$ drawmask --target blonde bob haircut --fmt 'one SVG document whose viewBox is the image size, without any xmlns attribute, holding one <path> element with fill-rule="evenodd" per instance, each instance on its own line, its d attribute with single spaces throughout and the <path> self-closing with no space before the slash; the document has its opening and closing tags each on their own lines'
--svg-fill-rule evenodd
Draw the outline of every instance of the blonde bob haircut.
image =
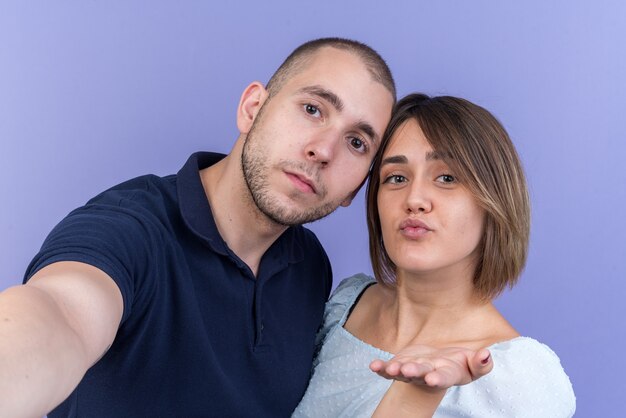
<svg viewBox="0 0 626 418">
<path fill-rule="evenodd" d="M 380 183 L 380 167 L 383 154 L 396 130 L 407 120 L 413 119 L 417 122 L 434 151 L 443 158 L 462 185 L 467 188 L 486 213 L 484 233 L 479 245 L 477 262 L 473 280 L 475 294 L 483 300 L 488 301 L 496 297 L 507 287 L 513 287 L 524 267 L 527 257 L 530 223 L 530 203 L 524 172 L 518 155 L 506 131 L 494 116 L 485 109 L 464 99 L 448 96 L 432 97 L 416 93 L 405 97 L 395 105 L 391 120 L 382 139 L 380 149 L 373 163 L 366 192 L 370 255 L 375 276 L 378 282 L 386 286 L 395 286 L 396 267 L 385 250 L 382 234 L 377 197 Z"/>
</svg>

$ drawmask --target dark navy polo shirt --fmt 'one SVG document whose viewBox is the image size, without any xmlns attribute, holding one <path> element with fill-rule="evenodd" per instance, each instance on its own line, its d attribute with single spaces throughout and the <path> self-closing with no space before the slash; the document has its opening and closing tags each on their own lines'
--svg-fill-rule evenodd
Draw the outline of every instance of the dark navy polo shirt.
<svg viewBox="0 0 626 418">
<path fill-rule="evenodd" d="M 106 191 L 72 212 L 53 229 L 29 267 L 25 280 L 47 264 L 60 261 L 78 261 L 90 264 L 107 273 L 119 285 L 124 301 L 123 318 L 112 346 L 102 359 L 89 370 L 71 396 L 50 414 L 49 418 L 62 417 L 274 417 L 289 416 L 304 393 L 309 379 L 315 339 L 332 282 L 328 258 L 314 234 L 303 227 L 293 227 L 286 230 L 263 255 L 256 279 L 245 263 L 230 250 L 217 230 L 198 172 L 223 158 L 222 154 L 199 153 L 192 155 L 177 175 L 162 177 L 149 175 L 130 180 Z"/>
</svg>

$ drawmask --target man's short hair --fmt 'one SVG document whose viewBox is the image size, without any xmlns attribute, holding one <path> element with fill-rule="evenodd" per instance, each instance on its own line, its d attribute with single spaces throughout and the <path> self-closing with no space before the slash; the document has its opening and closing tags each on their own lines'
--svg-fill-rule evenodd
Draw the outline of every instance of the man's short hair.
<svg viewBox="0 0 626 418">
<path fill-rule="evenodd" d="M 360 58 L 366 66 L 374 80 L 382 84 L 392 95 L 395 101 L 396 93 L 395 83 L 390 70 L 384 59 L 373 49 L 364 43 L 353 40 L 334 37 L 313 40 L 305 43 L 296 48 L 286 59 L 272 76 L 266 86 L 270 97 L 274 96 L 283 86 L 289 79 L 299 72 L 313 55 L 322 48 L 329 47 L 347 51 L 354 54 Z"/>
<path fill-rule="evenodd" d="M 378 207 L 378 195 L 382 157 L 394 133 L 406 121 L 412 119 L 418 123 L 428 142 L 437 154 L 445 156 L 444 160 L 463 186 L 467 188 L 486 213 L 483 237 L 477 249 L 477 263 L 473 279 L 475 294 L 484 300 L 492 300 L 506 288 L 514 285 L 522 271 L 527 257 L 530 223 L 530 202 L 524 173 L 518 154 L 506 131 L 496 118 L 487 110 L 466 100 L 448 96 L 432 97 L 422 94 L 412 94 L 398 101 L 393 111 L 391 119 L 383 137 L 379 151 L 374 160 L 366 193 L 368 226 L 370 241 L 370 255 L 376 279 L 383 285 L 393 286 L 396 278 L 396 266 L 390 258 L 384 246 Z"/>
</svg>

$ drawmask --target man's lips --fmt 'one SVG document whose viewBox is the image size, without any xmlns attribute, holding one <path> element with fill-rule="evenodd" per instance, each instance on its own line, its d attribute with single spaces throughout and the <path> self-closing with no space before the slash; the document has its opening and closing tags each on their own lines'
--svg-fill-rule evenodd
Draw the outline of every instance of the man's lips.
<svg viewBox="0 0 626 418">
<path fill-rule="evenodd" d="M 400 226 L 400 230 L 403 235 L 409 238 L 420 238 L 433 231 L 426 223 L 422 221 L 417 219 L 408 218 L 401 222 Z"/>
<path fill-rule="evenodd" d="M 317 193 L 316 188 L 314 181 L 303 175 L 296 173 L 285 171 L 286 175 L 299 190 L 306 193 Z"/>
</svg>

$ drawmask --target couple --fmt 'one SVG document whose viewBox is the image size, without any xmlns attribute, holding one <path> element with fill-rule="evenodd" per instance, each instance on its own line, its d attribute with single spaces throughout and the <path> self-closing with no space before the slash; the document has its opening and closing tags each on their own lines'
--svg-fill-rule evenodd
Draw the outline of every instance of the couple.
<svg viewBox="0 0 626 418">
<path fill-rule="evenodd" d="M 518 335 L 489 302 L 508 285 L 512 285 L 523 267 L 528 236 L 528 200 L 520 164 L 506 133 L 488 112 L 463 100 L 412 95 L 395 104 L 395 88 L 391 73 L 380 56 L 368 46 L 351 40 L 328 38 L 309 42 L 294 50 L 265 86 L 255 81 L 244 90 L 237 111 L 238 138 L 229 156 L 203 152 L 192 155 L 176 176 L 142 176 L 107 190 L 76 210 L 55 227 L 28 268 L 24 284 L 0 293 L 0 416 L 38 416 L 52 410 L 49 417 L 295 416 L 432 416 L 570 416 L 574 409 L 573 392 L 556 356 L 546 346 Z M 368 189 L 368 219 L 371 254 L 377 281 L 359 274 L 341 283 L 323 310 L 333 281 L 327 256 L 314 235 L 299 225 L 324 217 L 340 205 L 347 206 L 362 185 L 374 158 Z"/>
</svg>

